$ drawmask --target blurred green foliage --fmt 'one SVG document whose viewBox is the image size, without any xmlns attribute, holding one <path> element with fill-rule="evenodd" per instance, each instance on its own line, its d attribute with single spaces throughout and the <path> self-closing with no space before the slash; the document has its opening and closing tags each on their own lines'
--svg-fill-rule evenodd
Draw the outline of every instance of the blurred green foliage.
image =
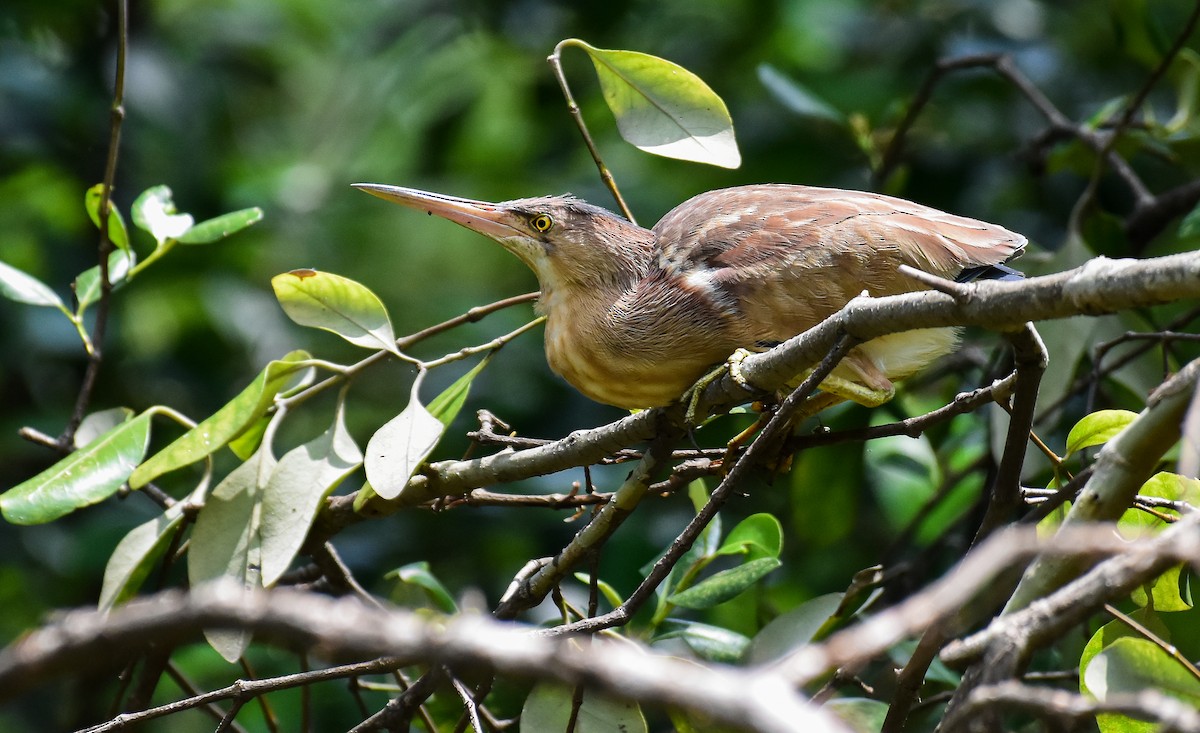
<svg viewBox="0 0 1200 733">
<path fill-rule="evenodd" d="M 139 191 L 167 183 L 179 207 L 202 219 L 245 207 L 263 207 L 263 222 L 227 241 L 204 248 L 182 248 L 116 299 L 93 409 L 164 403 L 200 419 L 230 399 L 266 362 L 299 347 L 338 362 L 358 357 L 354 346 L 288 322 L 271 295 L 271 277 L 302 266 L 338 273 L 368 285 L 386 303 L 398 333 L 410 333 L 483 303 L 536 288 L 532 274 L 498 247 L 441 220 L 413 215 L 354 192 L 352 181 L 389 182 L 486 200 L 568 191 L 610 206 L 543 58 L 565 37 L 655 54 L 684 65 L 724 98 L 734 119 L 744 163 L 732 171 L 647 156 L 620 141 L 585 56 L 567 54 L 563 61 L 590 127 L 635 214 L 644 224 L 703 190 L 752 182 L 793 182 L 851 188 L 871 188 L 869 160 L 879 152 L 937 58 L 973 53 L 1005 52 L 1067 116 L 1082 121 L 1140 86 L 1191 7 L 1184 0 L 1051 3 L 1032 0 L 806 0 L 605 2 L 365 0 L 351 3 L 160 0 L 133 4 L 126 109 L 115 201 L 126 212 Z M 83 191 L 101 179 L 108 141 L 115 26 L 109 3 L 9 0 L 0 9 L 0 258 L 59 289 L 96 262 L 96 234 L 83 208 Z M 776 612 L 843 588 L 855 571 L 916 547 L 917 582 L 955 559 L 968 532 L 941 537 L 981 491 L 959 472 L 984 452 L 986 424 L 981 413 L 933 430 L 919 452 L 882 445 L 843 445 L 805 452 L 790 475 L 766 482 L 725 511 L 734 519 L 769 511 L 784 522 L 785 560 L 756 599 L 741 597 L 713 609 L 709 620 L 748 635 Z M 886 184 L 888 192 L 1023 231 L 1036 243 L 1028 270 L 1063 264 L 1070 211 L 1091 174 L 1091 159 L 1078 144 L 1064 144 L 1033 165 L 1030 144 L 1045 123 L 1011 85 L 981 70 L 947 78 L 910 133 L 903 166 Z M 523 561 L 554 553 L 576 529 L 559 515 L 482 509 L 399 515 L 357 526 L 339 536 L 337 545 L 364 584 L 387 596 L 387 570 L 424 560 L 453 595 L 480 588 L 493 603 Z M 96 603 L 104 561 L 120 537 L 155 511 L 135 494 L 39 527 L 0 526 L 0 643 L 9 641 L 52 609 Z M 0 489 L 7 489 L 50 465 L 54 455 L 15 436 L 25 424 L 57 435 L 70 413 L 85 362 L 73 329 L 56 313 L 0 301 Z M 472 409 L 487 406 L 525 435 L 552 437 L 617 418 L 619 411 L 590 403 L 547 370 L 537 336 L 528 336 L 501 351 L 474 384 L 467 409 L 438 451 L 459 456 Z M 630 518 L 605 554 L 601 576 L 624 593 L 691 513 L 687 500 L 676 496 Z M 105 718 L 114 689 L 78 679 L 0 713 L 2 730 L 66 729 Z M 349 427 L 360 443 L 406 403 L 412 369 L 390 363 L 358 380 Z M 973 347 L 966 359 L 924 378 L 880 414 L 913 414 L 990 375 L 987 357 Z M 1194 131 L 1132 157 L 1154 191 L 1180 184 L 1200 170 Z M 508 332 L 529 318 L 527 305 L 454 330 L 419 349 L 428 358 Z M 1111 256 L 1132 255 L 1120 234 L 1103 238 L 1105 217 L 1126 215 L 1132 205 L 1126 189 L 1104 177 L 1097 210 L 1084 223 L 1094 247 Z M 232 673 L 209 648 L 197 646 L 179 660 L 202 688 L 226 684 Z M 1115 407 L 1139 409 L 1138 384 L 1158 382 L 1153 358 L 1107 393 Z M 297 443 L 317 434 L 333 413 L 333 400 L 287 429 Z M 1061 396 L 1078 360 L 1054 361 L 1043 400 Z M 944 489 L 954 505 L 910 528 L 922 498 Z M 1169 119 L 1184 78 L 1157 87 L 1149 102 Z M 295 664 L 282 652 L 257 648 L 250 655 L 263 673 Z M 837 428 L 867 424 L 869 413 L 851 406 L 823 418 Z M 209 730 L 201 715 L 189 712 L 154 730 Z M 531 481 L 525 490 L 565 490 L 580 474 Z M 595 482 L 610 489 L 625 469 L 593 471 Z M 1159 253 L 1183 246 L 1170 229 L 1150 250 Z M 317 719 L 344 726 L 334 702 L 324 702 Z M 715 443 L 735 426 L 728 419 L 699 437 Z M 1046 335 L 1052 349 L 1069 340 L 1069 327 Z M 432 374 L 434 395 L 457 375 Z M 969 333 L 969 342 L 991 348 L 994 337 Z M 1034 457 L 1031 475 L 1050 476 Z M 284 692 L 276 710 L 295 709 Z M 252 711 L 241 723 L 258 730 Z"/>
</svg>

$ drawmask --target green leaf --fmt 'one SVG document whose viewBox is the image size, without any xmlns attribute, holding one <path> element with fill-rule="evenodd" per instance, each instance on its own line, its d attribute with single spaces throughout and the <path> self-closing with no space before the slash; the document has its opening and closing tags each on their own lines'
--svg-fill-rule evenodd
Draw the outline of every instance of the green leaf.
<svg viewBox="0 0 1200 733">
<path fill-rule="evenodd" d="M 468 396 L 472 382 L 489 362 L 495 352 L 490 353 L 474 367 L 429 402 L 428 409 L 429 413 L 439 420 L 448 429 L 465 403 Z"/>
<path fill-rule="evenodd" d="M 171 540 L 183 523 L 186 500 L 175 503 L 158 516 L 132 529 L 118 544 L 106 564 L 98 606 L 101 611 L 109 610 L 135 595 L 170 544 Z"/>
<path fill-rule="evenodd" d="M 194 220 L 191 215 L 177 213 L 170 188 L 164 185 L 159 185 L 146 190 L 136 198 L 131 208 L 132 221 L 135 225 L 151 234 L 160 247 L 169 239 L 178 239 L 193 226 Z"/>
<path fill-rule="evenodd" d="M 874 494 L 891 529 L 900 533 L 916 518 L 921 510 L 934 496 L 941 481 L 941 471 L 936 454 L 928 437 L 924 435 L 917 438 L 897 435 L 872 441 L 864 456 L 865 471 Z M 872 421 L 883 421 L 883 415 L 872 416 Z"/>
<path fill-rule="evenodd" d="M 386 499 L 393 499 L 400 495 L 413 475 L 434 449 L 447 427 L 426 409 L 420 402 L 418 390 L 422 380 L 419 376 L 413 383 L 409 404 L 402 412 L 379 429 L 368 442 L 365 463 L 367 478 L 376 494 Z"/>
<path fill-rule="evenodd" d="M 753 665 L 762 664 L 777 660 L 796 649 L 812 642 L 833 621 L 837 620 L 834 615 L 843 599 L 843 593 L 831 593 L 814 598 L 775 618 L 758 632 L 752 640 L 745 656 L 745 663 Z"/>
<path fill-rule="evenodd" d="M 1114 695 L 1133 695 L 1147 689 L 1154 689 L 1173 696 L 1195 706 L 1200 706 L 1200 681 L 1188 672 L 1185 667 L 1154 643 L 1140 638 L 1126 637 L 1115 640 L 1092 659 L 1082 674 L 1088 689 L 1098 700 L 1103 701 Z"/>
<path fill-rule="evenodd" d="M 1126 410 L 1099 410 L 1084 417 L 1070 430 L 1067 440 L 1065 457 L 1085 448 L 1106 443 L 1118 434 L 1137 417 L 1137 413 Z"/>
<path fill-rule="evenodd" d="M 681 638 L 696 655 L 707 661 L 724 664 L 733 664 L 740 660 L 750 642 L 749 638 L 741 634 L 722 627 L 680 619 L 669 619 L 666 624 L 667 631 L 655 637 L 655 641 L 676 638 Z"/>
<path fill-rule="evenodd" d="M 700 609 L 712 607 L 735 597 L 754 585 L 766 575 L 781 566 L 781 562 L 772 556 L 749 561 L 737 567 L 719 572 L 699 583 L 687 589 L 671 595 L 668 600 L 676 605 L 692 609 Z"/>
<path fill-rule="evenodd" d="M 719 511 L 704 529 L 689 553 L 694 552 L 696 556 L 710 558 L 716 555 L 720 543 L 722 530 L 722 518 Z M 711 499 L 707 484 L 703 478 L 698 478 L 689 483 L 687 491 L 695 513 L 701 512 Z M 649 567 L 645 567 L 641 570 L 644 575 L 649 573 Z"/>
<path fill-rule="evenodd" d="M 233 580 L 249 591 L 261 587 L 261 496 L 277 462 L 265 444 L 253 457 L 231 472 L 211 493 L 198 515 L 192 533 L 187 557 L 189 582 L 193 588 L 216 580 Z M 229 662 L 236 662 L 248 646 L 251 635 L 246 630 L 205 630 L 205 636 L 216 651 Z"/>
<path fill-rule="evenodd" d="M 96 265 L 79 274 L 75 279 L 74 288 L 80 312 L 84 310 L 92 304 L 98 301 L 101 293 L 100 280 L 100 267 Z M 131 250 L 122 250 L 118 249 L 109 254 L 108 274 L 110 284 L 115 288 L 123 283 L 135 262 L 136 257 Z"/>
<path fill-rule="evenodd" d="M 129 478 L 131 488 L 137 489 L 161 475 L 201 460 L 215 452 L 248 429 L 263 415 L 280 389 L 288 383 L 290 376 L 298 370 L 306 368 L 307 352 L 297 350 L 285 355 L 283 359 L 270 362 L 264 369 L 241 393 L 211 416 L 200 423 L 137 468 Z"/>
<path fill-rule="evenodd" d="M 619 132 L 626 141 L 647 152 L 662 156 L 736 169 L 741 162 L 731 119 L 724 103 L 701 79 L 682 67 L 658 57 L 631 51 L 598 49 L 576 38 L 563 43 L 583 49 L 590 57 L 596 70 L 605 100 L 616 118 Z"/>
<path fill-rule="evenodd" d="M 783 537 L 782 526 L 776 517 L 768 513 L 758 513 L 743 520 L 735 526 L 716 553 L 720 555 L 747 554 L 749 561 L 765 557 L 779 557 L 782 549 Z"/>
<path fill-rule="evenodd" d="M 604 597 L 612 607 L 616 608 L 623 603 L 623 599 L 613 586 L 602 579 L 597 579 L 597 589 Z M 591 580 L 590 575 L 583 573 L 574 573 L 575 578 L 586 586 L 590 586 Z"/>
<path fill-rule="evenodd" d="M 1130 637 L 1139 639 L 1143 638 L 1142 633 L 1119 618 L 1100 627 L 1086 643 L 1079 659 L 1079 670 L 1086 670 L 1094 657 L 1119 639 Z M 1132 619 L 1164 640 L 1170 641 L 1171 636 L 1169 631 L 1158 614 L 1151 609 L 1139 608 L 1129 614 Z M 1080 693 L 1095 696 L 1088 687 L 1085 677 L 1080 677 Z"/>
<path fill-rule="evenodd" d="M 65 306 L 59 296 L 50 288 L 38 279 L 27 273 L 0 261 L 0 295 L 17 302 L 36 306 L 55 307 L 65 310 Z"/>
<path fill-rule="evenodd" d="M 889 709 L 888 704 L 881 701 L 865 698 L 835 698 L 821 706 L 838 718 L 854 733 L 878 733 L 882 728 Z"/>
<path fill-rule="evenodd" d="M 344 404 L 339 403 L 334 422 L 327 431 L 313 440 L 286 453 L 275 468 L 264 490 L 262 502 L 262 582 L 265 587 L 271 587 L 287 569 L 300 549 L 325 497 L 362 463 L 362 453 L 346 429 L 344 421 Z"/>
<path fill-rule="evenodd" d="M 177 238 L 180 243 L 192 245 L 197 244 L 206 244 L 218 241 L 231 235 L 256 223 L 263 219 L 263 211 L 258 207 L 251 207 L 222 215 L 200 222 Z"/>
<path fill-rule="evenodd" d="M 415 585 L 425 590 L 438 608 L 445 613 L 450 614 L 457 613 L 458 609 L 454 599 L 443 585 L 432 572 L 429 563 L 424 560 L 407 564 L 388 573 L 385 577 L 397 579 L 404 583 Z"/>
<path fill-rule="evenodd" d="M 36 476 L 0 495 L 0 510 L 8 521 L 17 524 L 37 524 L 51 521 L 82 507 L 97 503 L 114 494 L 128 478 L 145 454 L 150 435 L 150 414 L 144 414 L 114 427 L 82 449 L 76 451 Z"/>
<path fill-rule="evenodd" d="M 333 332 L 350 342 L 361 347 L 386 350 L 399 355 L 392 326 L 384 305 L 376 295 L 363 285 L 338 275 L 306 269 L 301 269 L 278 275 L 271 280 L 277 298 L 285 313 L 296 323 Z"/>
<path fill-rule="evenodd" d="M 758 78 L 764 86 L 784 107 L 800 116 L 824 120 L 841 125 L 846 125 L 846 116 L 828 103 L 821 99 L 797 81 L 787 76 L 771 65 L 763 63 L 757 67 Z"/>
<path fill-rule="evenodd" d="M 91 413 L 84 417 L 76 431 L 73 442 L 76 449 L 84 448 L 107 432 L 133 418 L 135 414 L 130 408 L 118 407 Z"/>
<path fill-rule="evenodd" d="M 575 733 L 645 733 L 648 729 L 644 716 L 636 703 L 612 699 L 598 695 L 590 691 L 585 691 L 574 729 Z M 529 694 L 522 709 L 519 729 L 521 733 L 544 733 L 548 731 L 566 731 L 571 714 L 573 693 L 571 688 L 550 684 L 539 684 Z"/>
<path fill-rule="evenodd" d="M 110 242 L 119 249 L 126 250 L 130 249 L 126 225 L 120 211 L 110 199 L 108 222 L 108 232 Z M 94 225 L 100 228 L 100 219 L 99 210 L 103 189 L 103 184 L 97 184 L 88 189 L 85 195 L 85 208 Z"/>
</svg>

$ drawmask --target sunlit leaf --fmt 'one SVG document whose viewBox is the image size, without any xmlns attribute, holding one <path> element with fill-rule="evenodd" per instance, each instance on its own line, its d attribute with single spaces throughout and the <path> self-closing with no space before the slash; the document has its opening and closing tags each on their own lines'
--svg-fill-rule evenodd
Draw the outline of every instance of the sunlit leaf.
<svg viewBox="0 0 1200 733">
<path fill-rule="evenodd" d="M 160 246 L 169 239 L 177 239 L 194 226 L 194 220 L 191 215 L 177 213 L 170 188 L 164 185 L 158 185 L 146 190 L 136 198 L 131 208 L 131 216 L 134 224 L 152 235 Z"/>
<path fill-rule="evenodd" d="M 812 642 L 833 618 L 843 598 L 842 593 L 832 593 L 814 598 L 777 617 L 761 629 L 752 639 L 745 658 L 747 664 L 761 664 L 776 660 L 796 649 Z"/>
<path fill-rule="evenodd" d="M 738 167 L 741 161 L 730 116 L 724 102 L 700 78 L 678 65 L 655 56 L 631 51 L 598 49 L 575 38 L 563 44 L 576 46 L 587 52 L 597 72 L 604 98 L 613 113 L 622 137 L 638 148 L 657 155 L 732 168 Z"/>
<path fill-rule="evenodd" d="M 417 586 L 425 590 L 438 608 L 445 613 L 450 614 L 456 613 L 458 609 L 453 598 L 443 585 L 432 572 L 429 563 L 424 560 L 407 564 L 388 573 L 385 577 L 397 579 L 404 583 Z"/>
<path fill-rule="evenodd" d="M 257 422 L 271 404 L 275 396 L 297 370 L 306 368 L 304 362 L 310 355 L 300 349 L 289 353 L 280 360 L 272 361 L 241 393 L 211 416 L 200 423 L 137 468 L 129 478 L 130 487 L 137 489 L 161 475 L 203 459 L 218 450 Z"/>
<path fill-rule="evenodd" d="M 1130 637 L 1135 638 L 1144 638 L 1141 631 L 1127 624 L 1124 620 L 1115 619 L 1100 627 L 1086 643 L 1079 659 L 1079 670 L 1086 670 L 1092 659 L 1098 654 L 1119 639 Z M 1158 613 L 1149 608 L 1140 608 L 1133 611 L 1130 615 L 1133 620 L 1162 639 L 1170 641 L 1171 635 Z M 1080 691 L 1084 694 L 1095 696 L 1088 687 L 1085 677 L 1080 676 Z"/>
<path fill-rule="evenodd" d="M 1149 688 L 1178 698 L 1188 704 L 1200 707 L 1200 681 L 1187 671 L 1183 665 L 1151 641 L 1132 637 L 1116 639 L 1092 659 L 1082 674 L 1088 689 L 1098 700 L 1104 701 L 1113 696 L 1134 695 Z"/>
<path fill-rule="evenodd" d="M 85 416 L 76 430 L 73 443 L 76 449 L 83 448 L 117 426 L 133 418 L 135 414 L 130 408 L 122 407 L 111 408 L 111 409 L 94 412 Z"/>
<path fill-rule="evenodd" d="M 79 274 L 76 278 L 74 286 L 76 297 L 80 310 L 84 310 L 92 304 L 98 301 L 101 293 L 100 280 L 100 267 L 96 265 Z M 118 249 L 110 253 L 108 265 L 108 275 L 110 284 L 115 288 L 123 284 L 136 259 L 132 250 L 122 250 Z"/>
<path fill-rule="evenodd" d="M 78 509 L 101 501 L 115 493 L 128 478 L 145 454 L 150 436 L 150 414 L 144 414 L 114 427 L 81 449 L 74 452 L 41 473 L 0 495 L 0 510 L 8 521 L 18 524 L 35 524 L 48 522 Z"/>
<path fill-rule="evenodd" d="M 108 233 L 110 242 L 119 249 L 127 250 L 130 248 L 126 225 L 120 211 L 110 199 L 108 222 Z M 88 189 L 85 195 L 85 208 L 94 225 L 100 228 L 100 217 L 99 212 L 103 189 L 103 184 L 97 184 Z"/>
<path fill-rule="evenodd" d="M 648 729 L 644 716 L 636 703 L 599 696 L 589 690 L 585 690 L 574 729 L 575 733 L 645 733 Z M 529 694 L 522 709 L 519 729 L 521 733 L 541 733 L 567 730 L 571 715 L 574 690 L 570 688 L 551 684 L 538 684 Z"/>
<path fill-rule="evenodd" d="M 325 497 L 337 487 L 343 479 L 361 465 L 363 455 L 344 425 L 344 405 L 339 404 L 333 425 L 324 433 L 313 440 L 286 453 L 278 462 L 264 490 L 262 504 L 262 583 L 269 588 L 288 568 L 301 547 Z"/>
<path fill-rule="evenodd" d="M 368 442 L 365 461 L 367 478 L 376 494 L 386 499 L 393 499 L 400 495 L 410 479 L 436 446 L 447 427 L 421 404 L 418 392 L 421 379 L 416 379 L 413 385 L 409 403 L 402 412 L 379 429 Z"/>
<path fill-rule="evenodd" d="M 261 587 L 261 496 L 276 464 L 268 446 L 263 446 L 251 459 L 232 471 L 210 494 L 196 519 L 187 556 L 189 582 L 193 588 L 212 581 L 231 580 L 250 590 Z M 209 629 L 204 633 L 211 645 L 226 661 L 235 662 L 243 654 L 250 641 L 250 633 L 243 630 Z"/>
<path fill-rule="evenodd" d="M 720 548 L 715 553 L 719 555 L 746 554 L 749 560 L 767 557 L 778 557 L 782 549 L 783 539 L 783 531 L 780 522 L 774 515 L 767 513 L 758 513 L 746 518 L 733 528 Z"/>
<path fill-rule="evenodd" d="M 1066 444 L 1066 457 L 1085 448 L 1106 443 L 1118 434 L 1137 417 L 1137 413 L 1126 410 L 1109 409 L 1097 411 L 1086 416 L 1074 425 L 1069 433 Z"/>
<path fill-rule="evenodd" d="M 461 410 L 467 399 L 473 381 L 488 363 L 495 352 L 490 352 L 483 360 L 430 401 L 428 411 L 448 429 Z"/>
<path fill-rule="evenodd" d="M 261 209 L 257 207 L 252 207 L 221 215 L 201 222 L 195 225 L 177 238 L 180 243 L 192 245 L 213 243 L 227 237 L 260 221 L 264 217 Z"/>
<path fill-rule="evenodd" d="M 272 283 L 277 299 L 287 315 L 298 324 L 330 331 L 356 345 L 373 349 L 382 349 L 398 354 L 392 325 L 382 301 L 366 287 L 350 279 L 334 274 L 305 269 L 274 276 Z"/>
<path fill-rule="evenodd" d="M 50 288 L 38 279 L 27 273 L 4 263 L 0 261 L 0 295 L 17 302 L 38 306 L 65 308 L 61 298 Z"/>
<path fill-rule="evenodd" d="M 655 641 L 676 638 L 681 638 L 696 655 L 707 661 L 731 665 L 741 659 L 750 641 L 749 637 L 722 627 L 682 619 L 669 619 L 664 626 L 667 631 L 655 637 Z"/>
<path fill-rule="evenodd" d="M 781 566 L 781 562 L 772 556 L 747 562 L 737 567 L 722 571 L 687 589 L 673 594 L 667 599 L 673 604 L 687 608 L 700 609 L 712 607 L 735 597 L 751 587 L 769 573 Z"/>
</svg>

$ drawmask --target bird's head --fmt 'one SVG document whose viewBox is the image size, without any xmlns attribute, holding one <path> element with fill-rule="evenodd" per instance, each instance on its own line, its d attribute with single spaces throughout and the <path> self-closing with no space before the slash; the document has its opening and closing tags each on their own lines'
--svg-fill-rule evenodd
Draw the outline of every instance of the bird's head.
<svg viewBox="0 0 1200 733">
<path fill-rule="evenodd" d="M 535 272 L 543 291 L 563 286 L 586 287 L 628 287 L 644 275 L 650 265 L 653 234 L 604 209 L 569 196 L 537 197 L 498 203 L 489 203 L 388 185 L 360 183 L 354 187 L 383 199 L 447 219 L 493 239 L 518 257 Z"/>
</svg>

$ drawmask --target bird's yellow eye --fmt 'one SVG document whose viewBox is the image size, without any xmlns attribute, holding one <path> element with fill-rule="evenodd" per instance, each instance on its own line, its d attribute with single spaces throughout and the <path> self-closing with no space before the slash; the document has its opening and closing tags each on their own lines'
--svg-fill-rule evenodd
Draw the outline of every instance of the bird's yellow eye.
<svg viewBox="0 0 1200 733">
<path fill-rule="evenodd" d="M 533 217 L 530 221 L 532 228 L 539 233 L 543 233 L 549 230 L 553 225 L 553 219 L 548 215 L 544 214 L 540 214 Z"/>
</svg>

